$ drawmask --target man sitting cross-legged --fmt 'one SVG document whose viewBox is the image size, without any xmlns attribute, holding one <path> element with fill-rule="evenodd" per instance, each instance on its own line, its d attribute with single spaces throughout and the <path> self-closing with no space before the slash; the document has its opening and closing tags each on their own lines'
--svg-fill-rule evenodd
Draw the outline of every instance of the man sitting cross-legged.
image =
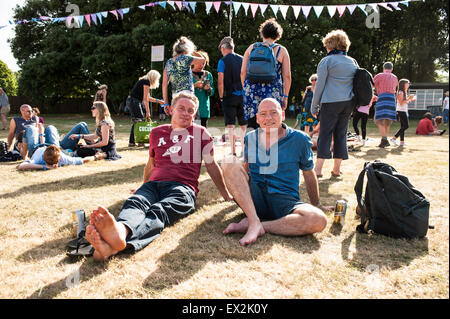
<svg viewBox="0 0 450 319">
<path fill-rule="evenodd" d="M 266 232 L 280 235 L 293 236 L 310 234 L 322 231 L 326 227 L 327 220 L 325 215 L 320 208 L 330 211 L 331 207 L 322 207 L 320 203 L 317 178 L 313 170 L 314 165 L 310 139 L 305 133 L 289 128 L 283 123 L 284 113 L 280 105 L 275 99 L 267 98 L 260 103 L 257 114 L 257 122 L 261 127 L 247 134 L 245 138 L 244 159 L 243 163 L 233 156 L 226 159 L 222 165 L 226 186 L 247 217 L 238 223 L 232 223 L 224 230 L 224 234 L 236 232 L 245 233 L 244 237 L 239 241 L 241 245 L 247 245 L 254 242 Z M 302 170 L 311 204 L 307 204 L 300 201 L 299 192 L 299 169 Z"/>
<path fill-rule="evenodd" d="M 98 260 L 103 260 L 123 250 L 137 251 L 142 249 L 159 236 L 165 227 L 195 211 L 195 200 L 198 193 L 198 181 L 203 158 L 208 173 L 225 200 L 233 200 L 226 188 L 220 168 L 214 160 L 213 139 L 205 128 L 193 124 L 199 103 L 194 94 L 180 93 L 175 96 L 169 109 L 172 116 L 171 124 L 159 126 L 153 129 L 150 135 L 149 159 L 144 171 L 144 184 L 130 197 L 126 200 L 117 219 L 101 206 L 91 214 L 91 219 L 86 231 L 86 239 L 95 247 L 94 258 Z"/>
</svg>

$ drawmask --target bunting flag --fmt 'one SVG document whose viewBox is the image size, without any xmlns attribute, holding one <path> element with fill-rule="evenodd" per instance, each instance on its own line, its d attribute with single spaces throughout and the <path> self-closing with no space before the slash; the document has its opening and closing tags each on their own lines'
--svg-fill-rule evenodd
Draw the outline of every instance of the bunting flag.
<svg viewBox="0 0 450 319">
<path fill-rule="evenodd" d="M 295 18 L 298 19 L 299 14 L 301 10 L 301 6 L 292 6 Z"/>
<path fill-rule="evenodd" d="M 330 18 L 333 17 L 336 11 L 336 6 L 327 6 L 328 12 L 330 16 Z"/>
<path fill-rule="evenodd" d="M 306 19 L 307 19 L 309 14 L 312 7 L 313 6 L 302 6 L 302 11 Z"/>
<path fill-rule="evenodd" d="M 236 17 L 237 15 L 239 10 L 242 4 L 241 2 L 234 2 L 233 0 L 233 8 L 235 15 Z"/>
<path fill-rule="evenodd" d="M 400 11 L 403 9 L 398 5 L 403 5 L 409 7 L 410 2 L 421 1 L 415 0 L 394 1 L 374 3 L 356 4 L 328 5 L 284 5 L 230 1 L 198 1 L 205 4 L 206 13 L 210 14 L 212 6 L 218 14 L 221 9 L 222 3 L 228 6 L 234 10 L 234 15 L 237 16 L 240 9 L 243 7 L 246 15 L 248 16 L 250 7 L 252 17 L 255 18 L 259 8 L 260 12 L 263 17 L 269 5 L 275 16 L 280 12 L 283 18 L 286 19 L 289 8 L 292 7 L 295 18 L 298 19 L 301 11 L 307 20 L 312 8 L 317 18 L 320 17 L 325 6 L 331 19 L 337 11 L 341 18 L 347 9 L 351 16 L 358 7 L 366 16 L 373 11 L 379 12 L 379 6 L 391 12 L 396 11 Z M 8 21 L 9 25 L 31 23 L 45 23 L 49 21 L 53 24 L 64 21 L 69 28 L 74 22 L 81 28 L 85 20 L 89 27 L 93 24 L 97 25 L 103 23 L 102 19 L 107 18 L 109 13 L 116 17 L 116 20 L 123 19 L 124 14 L 129 13 L 131 8 L 123 8 L 87 14 L 77 16 L 59 17 L 54 18 L 46 16 L 42 16 L 28 20 L 24 19 L 15 21 L 11 20 Z M 168 4 L 176 11 L 182 11 L 184 7 L 190 13 L 196 14 L 196 9 L 197 1 L 176 1 L 171 0 L 167 1 L 162 1 L 152 2 L 134 7 L 145 11 L 147 7 L 154 7 L 159 6 L 166 9 Z"/>
<path fill-rule="evenodd" d="M 206 12 L 208 15 L 213 4 L 212 2 L 205 2 L 206 8 Z"/>
<path fill-rule="evenodd" d="M 322 6 L 313 6 L 313 8 L 316 14 L 317 18 L 319 18 L 322 12 L 324 7 Z"/>
<path fill-rule="evenodd" d="M 259 6 L 258 4 L 252 3 L 251 2 L 250 6 L 252 13 L 253 18 L 255 18 L 256 12 Z"/>
</svg>

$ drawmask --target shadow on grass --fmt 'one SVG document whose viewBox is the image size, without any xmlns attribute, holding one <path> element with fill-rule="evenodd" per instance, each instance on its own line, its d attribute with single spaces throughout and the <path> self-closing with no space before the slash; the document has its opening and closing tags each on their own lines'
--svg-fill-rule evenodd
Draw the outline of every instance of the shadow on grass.
<svg viewBox="0 0 450 319">
<path fill-rule="evenodd" d="M 397 269 L 409 264 L 415 259 L 428 254 L 428 238 L 410 240 L 404 239 L 397 239 L 377 234 L 362 234 L 355 231 L 342 241 L 341 253 L 343 260 L 347 261 L 351 266 L 363 271 L 367 271 L 368 267 L 375 265 L 380 268 Z M 349 258 L 349 248 L 354 237 L 355 239 L 355 252 Z"/>
<path fill-rule="evenodd" d="M 145 165 L 138 165 L 133 167 L 110 171 L 97 173 L 89 175 L 70 177 L 70 178 L 32 185 L 23 187 L 13 192 L 5 194 L 0 196 L 1 199 L 13 198 L 17 196 L 21 196 L 27 193 L 38 194 L 44 192 L 55 192 L 63 190 L 70 190 L 75 189 L 80 190 L 88 188 L 99 187 L 107 185 L 116 185 L 138 181 L 142 178 L 142 173 Z"/>
<path fill-rule="evenodd" d="M 237 241 L 245 235 L 240 233 L 225 235 L 221 232 L 232 222 L 239 222 L 244 216 L 243 214 L 236 216 L 229 220 L 224 219 L 226 215 L 237 209 L 237 205 L 231 205 L 230 207 L 223 209 L 212 217 L 201 224 L 192 232 L 181 239 L 177 248 L 161 257 L 158 261 L 158 269 L 149 276 L 143 283 L 143 288 L 152 292 L 164 290 L 172 287 L 190 279 L 208 263 L 222 263 L 231 260 L 241 262 L 245 262 L 257 259 L 270 251 L 273 246 L 277 245 L 281 245 L 305 254 L 310 254 L 320 248 L 320 243 L 315 236 L 311 235 L 305 236 L 289 237 L 266 234 L 258 239 L 254 244 L 243 248 Z"/>
</svg>

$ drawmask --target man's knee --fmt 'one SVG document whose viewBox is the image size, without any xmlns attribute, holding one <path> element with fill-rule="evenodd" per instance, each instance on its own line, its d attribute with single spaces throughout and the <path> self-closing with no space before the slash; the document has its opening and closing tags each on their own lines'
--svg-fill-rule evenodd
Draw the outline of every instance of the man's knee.
<svg viewBox="0 0 450 319">
<path fill-rule="evenodd" d="M 308 225 L 308 233 L 316 233 L 320 232 L 324 230 L 327 224 L 327 220 L 326 216 L 323 211 L 316 207 L 309 204 L 304 204 L 306 205 L 302 205 L 296 209 L 296 212 L 300 214 L 307 219 L 302 222 L 303 225 Z"/>
<path fill-rule="evenodd" d="M 242 163 L 236 156 L 230 155 L 224 158 L 221 164 L 221 168 L 225 177 L 233 175 L 235 173 L 243 167 Z"/>
</svg>

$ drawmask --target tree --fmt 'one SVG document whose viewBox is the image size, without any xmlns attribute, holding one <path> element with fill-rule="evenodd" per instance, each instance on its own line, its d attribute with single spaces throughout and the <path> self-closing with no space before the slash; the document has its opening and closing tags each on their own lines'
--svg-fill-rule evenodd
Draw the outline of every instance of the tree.
<svg viewBox="0 0 450 319">
<path fill-rule="evenodd" d="M 16 78 L 14 74 L 7 66 L 4 62 L 0 60 L 0 87 L 1 87 L 6 91 L 8 95 L 16 95 L 18 86 L 17 83 Z"/>
<path fill-rule="evenodd" d="M 80 9 L 80 14 L 92 13 L 127 7 L 133 8 L 121 19 L 117 20 L 111 14 L 101 25 L 88 27 L 86 21 L 81 28 L 67 28 L 64 23 L 32 23 L 16 25 L 16 37 L 11 42 L 12 50 L 22 69 L 19 85 L 21 92 L 34 98 L 55 102 L 68 97 L 92 97 L 98 83 L 105 83 L 109 86 L 108 97 L 117 103 L 123 101 L 138 78 L 148 72 L 151 66 L 150 53 L 151 45 L 165 45 L 165 59 L 170 58 L 173 43 L 181 34 L 190 37 L 199 48 L 208 52 L 210 56 L 210 70 L 217 79 L 217 64 L 221 56 L 217 46 L 222 37 L 229 35 L 229 7 L 222 2 L 219 14 L 212 8 L 210 14 L 206 14 L 204 2 L 197 2 L 195 15 L 185 9 L 175 11 L 168 3 L 165 9 L 157 5 L 144 11 L 136 7 L 145 4 L 148 0 L 112 0 L 90 1 L 72 0 Z M 326 8 L 318 19 L 312 9 L 307 20 L 301 12 L 297 19 L 290 8 L 285 20 L 279 11 L 276 16 L 285 31 L 279 43 L 285 46 L 290 53 L 293 79 L 290 95 L 298 101 L 310 75 L 316 71 L 317 64 L 326 54 L 321 41 L 328 32 L 338 28 L 347 31 L 352 42 L 349 53 L 363 67 L 374 73 L 381 71 L 382 63 L 389 60 L 394 62 L 396 74 L 416 82 L 432 81 L 436 79 L 436 69 L 448 68 L 448 1 L 412 2 L 409 7 L 402 6 L 402 11 L 390 11 L 380 8 L 380 28 L 366 28 L 366 14 L 357 8 L 351 16 L 347 11 L 342 18 L 337 13 L 330 19 Z M 242 54 L 251 43 L 260 40 L 258 28 L 263 21 L 275 15 L 269 7 L 263 16 L 259 9 L 254 18 L 242 8 L 237 14 L 233 12 L 232 35 L 236 44 L 236 52 Z M 67 16 L 65 0 L 28 0 L 23 7 L 16 7 L 15 20 L 45 16 L 60 17 Z M 294 2 L 285 0 L 274 0 L 269 3 L 284 4 L 311 4 L 312 0 L 298 0 Z M 316 0 L 313 5 L 341 4 L 340 0 Z M 162 73 L 162 63 L 152 65 Z M 354 0 L 347 0 L 346 4 L 363 2 Z M 161 89 L 153 93 L 161 97 Z"/>
</svg>

